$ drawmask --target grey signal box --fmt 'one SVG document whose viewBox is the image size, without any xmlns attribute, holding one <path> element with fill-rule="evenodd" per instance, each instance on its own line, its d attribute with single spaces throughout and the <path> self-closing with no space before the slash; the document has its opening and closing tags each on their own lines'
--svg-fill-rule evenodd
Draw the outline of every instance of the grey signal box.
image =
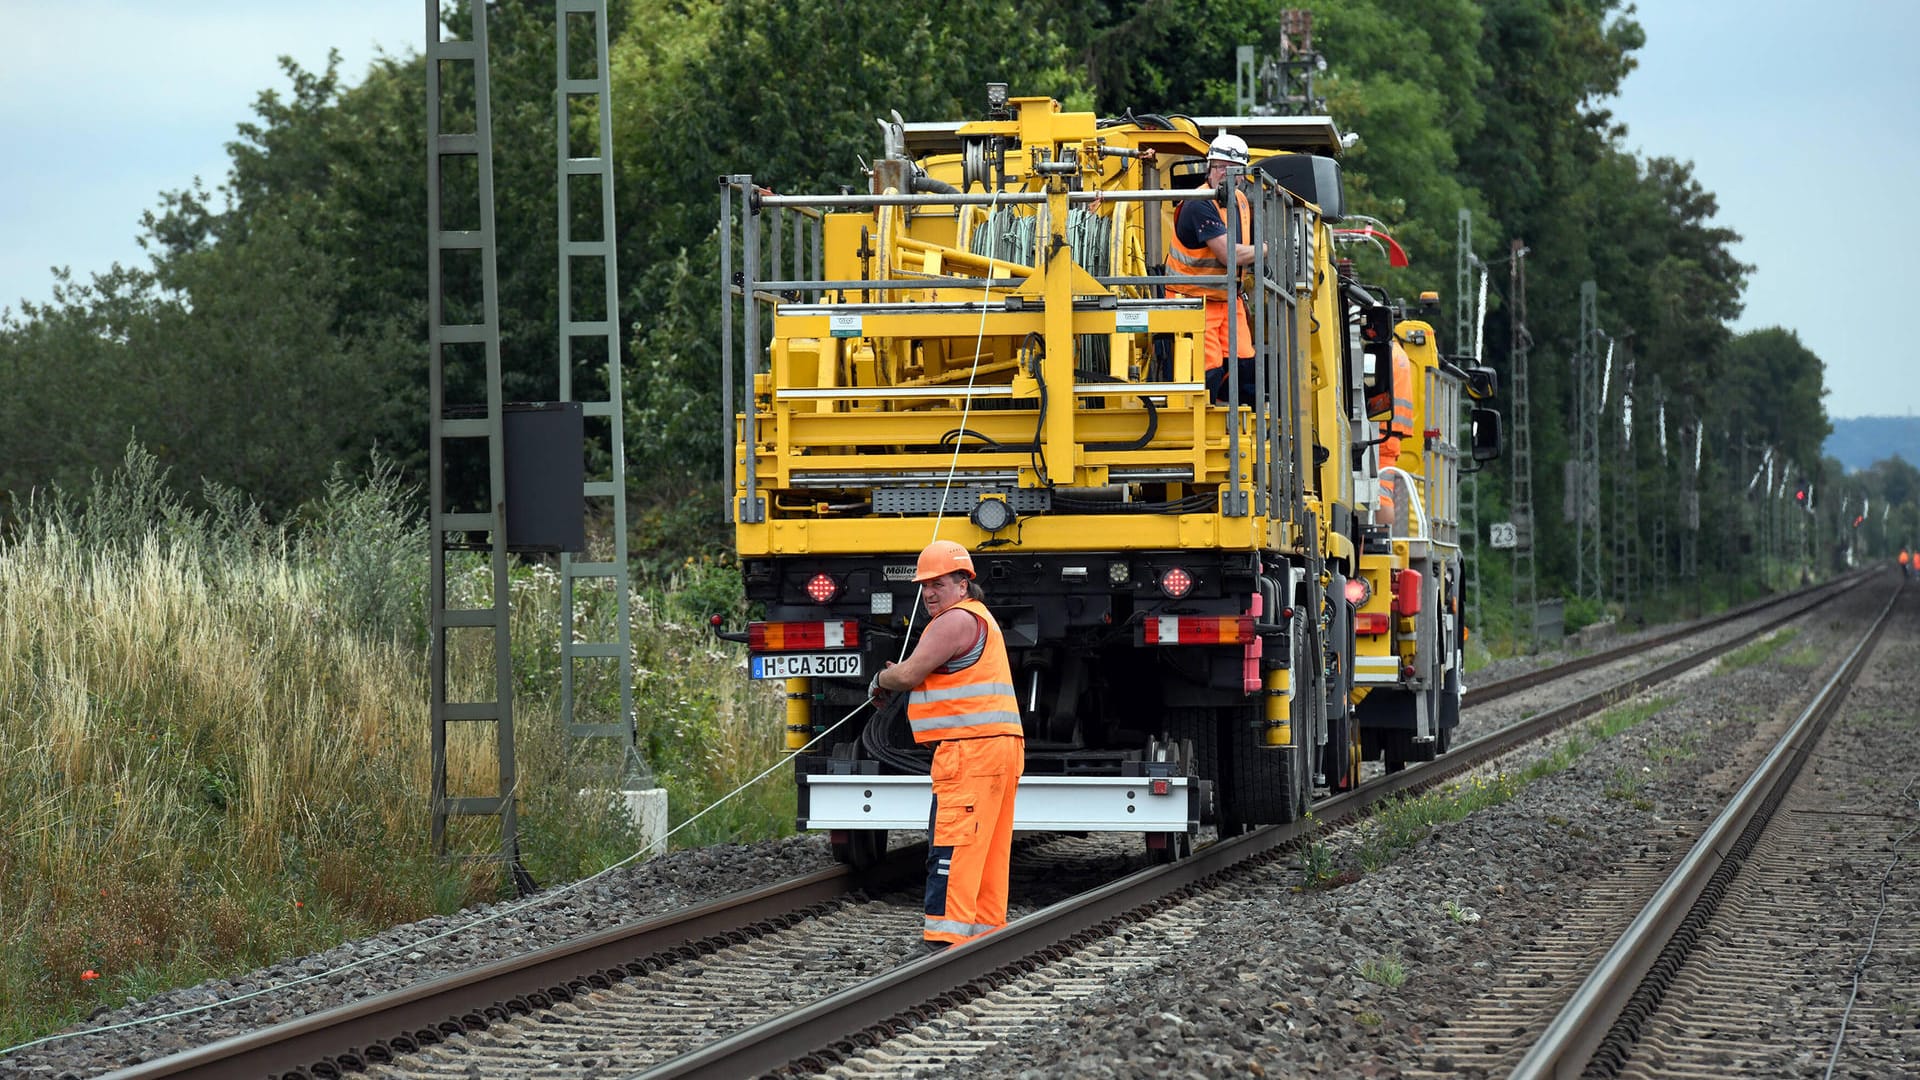
<svg viewBox="0 0 1920 1080">
<path fill-rule="evenodd" d="M 585 551 L 584 430 L 582 402 L 575 401 L 529 403 L 509 403 L 504 406 L 505 509 L 508 550 L 517 553 L 579 553 Z"/>
</svg>

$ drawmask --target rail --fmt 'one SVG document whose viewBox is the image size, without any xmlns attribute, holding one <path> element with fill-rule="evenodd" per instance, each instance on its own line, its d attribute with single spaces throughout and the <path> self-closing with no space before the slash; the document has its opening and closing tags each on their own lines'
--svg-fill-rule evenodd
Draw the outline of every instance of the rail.
<svg viewBox="0 0 1920 1080">
<path fill-rule="evenodd" d="M 1692 937 L 1683 928 L 1703 924 L 1716 906 L 1720 891 L 1709 887 L 1728 878 L 1741 865 L 1883 633 L 1904 583 L 1891 594 L 1872 626 L 1695 844 L 1618 940 L 1601 959 L 1510 1076 L 1517 1080 L 1581 1076 L 1594 1064 L 1617 1064 L 1637 1037 L 1637 1022 L 1665 991 L 1676 965 L 1671 960 Z"/>
</svg>

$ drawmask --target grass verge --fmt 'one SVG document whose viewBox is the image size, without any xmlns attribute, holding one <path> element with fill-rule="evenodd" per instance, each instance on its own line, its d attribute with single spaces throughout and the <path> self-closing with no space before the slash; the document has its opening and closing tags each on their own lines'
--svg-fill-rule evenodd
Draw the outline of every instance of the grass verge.
<svg viewBox="0 0 1920 1080">
<path fill-rule="evenodd" d="M 137 448 L 81 502 L 58 496 L 33 500 L 0 543 L 0 1003 L 0 1048 L 56 1030 L 103 1006 L 255 967 L 505 893 L 498 869 L 443 861 L 430 850 L 424 534 L 390 471 L 335 486 L 286 526 L 269 525 L 234 492 L 208 491 L 196 509 L 171 490 L 151 457 Z M 674 590 L 723 595 L 726 569 L 693 564 L 631 598 L 638 719 L 646 769 L 668 791 L 675 824 L 780 758 L 777 693 L 742 678 L 739 647 L 716 642 Z M 634 853 L 641 841 L 609 793 L 634 767 L 616 750 L 559 733 L 559 579 L 550 567 L 525 563 L 510 572 L 519 819 L 523 862 L 544 886 L 578 878 Z M 777 835 L 793 827 L 792 787 L 777 774 L 678 837 L 680 844 Z M 492 794 L 499 770 L 491 725 L 467 725 L 448 739 L 450 793 Z M 491 635 L 449 635 L 449 677 L 456 701 L 493 698 Z M 578 720 L 618 716 L 617 663 L 577 672 Z M 618 598 L 607 591 L 580 597 L 575 638 L 603 640 Z M 450 575 L 450 605 L 486 604 L 492 579 L 477 562 Z M 453 851 L 498 851 L 492 819 L 455 823 Z"/>
</svg>

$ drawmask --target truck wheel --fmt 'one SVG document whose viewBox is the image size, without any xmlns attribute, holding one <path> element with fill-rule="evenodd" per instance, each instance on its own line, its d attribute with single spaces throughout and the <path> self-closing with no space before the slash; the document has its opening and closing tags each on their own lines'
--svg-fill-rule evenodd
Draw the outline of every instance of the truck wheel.
<svg viewBox="0 0 1920 1080">
<path fill-rule="evenodd" d="M 1212 709 L 1193 707 L 1167 707 L 1163 715 L 1163 741 L 1182 748 L 1190 762 L 1189 774 L 1204 782 L 1215 782 L 1217 794 L 1221 778 L 1219 762 L 1217 719 Z M 1211 815 L 1202 818 L 1202 824 L 1214 824 L 1215 817 Z"/>
<path fill-rule="evenodd" d="M 1356 713 L 1350 712 L 1346 717 L 1331 721 L 1323 759 L 1323 769 L 1329 790 L 1335 793 L 1351 790 L 1360 783 L 1361 762 L 1365 759 L 1365 749 L 1362 731 Z"/>
<path fill-rule="evenodd" d="M 1183 832 L 1147 833 L 1147 847 L 1149 862 L 1155 865 L 1164 865 L 1190 856 L 1192 851 L 1190 834 Z M 1155 839 L 1161 840 L 1160 846 L 1155 846 Z"/>
<path fill-rule="evenodd" d="M 857 870 L 863 870 L 879 863 L 885 856 L 888 849 L 888 830 L 846 830 L 844 840 L 834 840 L 830 842 L 831 851 L 836 861 L 850 866 Z"/>
<path fill-rule="evenodd" d="M 1223 708 L 1221 749 L 1225 788 L 1221 795 L 1221 834 L 1227 837 L 1257 826 L 1293 822 L 1305 812 L 1311 792 L 1311 772 L 1307 749 L 1300 747 L 1284 750 L 1263 745 L 1262 728 L 1257 724 L 1259 709 L 1258 705 Z"/>
</svg>

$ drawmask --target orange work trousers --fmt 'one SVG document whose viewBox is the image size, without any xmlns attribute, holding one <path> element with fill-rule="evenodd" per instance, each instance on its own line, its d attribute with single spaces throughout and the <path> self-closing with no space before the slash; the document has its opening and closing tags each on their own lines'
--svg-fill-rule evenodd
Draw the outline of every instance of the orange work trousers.
<svg viewBox="0 0 1920 1080">
<path fill-rule="evenodd" d="M 937 744 L 932 761 L 932 799 L 924 932 L 926 941 L 959 943 L 1000 928 L 1007 922 L 1009 874 L 1016 790 L 1024 767 L 1024 738 L 1015 734 L 944 740 Z"/>
<path fill-rule="evenodd" d="M 1205 369 L 1209 371 L 1224 366 L 1228 345 L 1229 304 L 1225 301 L 1207 300 L 1204 305 L 1206 324 L 1203 348 Z M 1255 353 L 1247 303 L 1243 297 L 1233 308 L 1237 352 L 1240 358 L 1251 358 Z"/>
</svg>

